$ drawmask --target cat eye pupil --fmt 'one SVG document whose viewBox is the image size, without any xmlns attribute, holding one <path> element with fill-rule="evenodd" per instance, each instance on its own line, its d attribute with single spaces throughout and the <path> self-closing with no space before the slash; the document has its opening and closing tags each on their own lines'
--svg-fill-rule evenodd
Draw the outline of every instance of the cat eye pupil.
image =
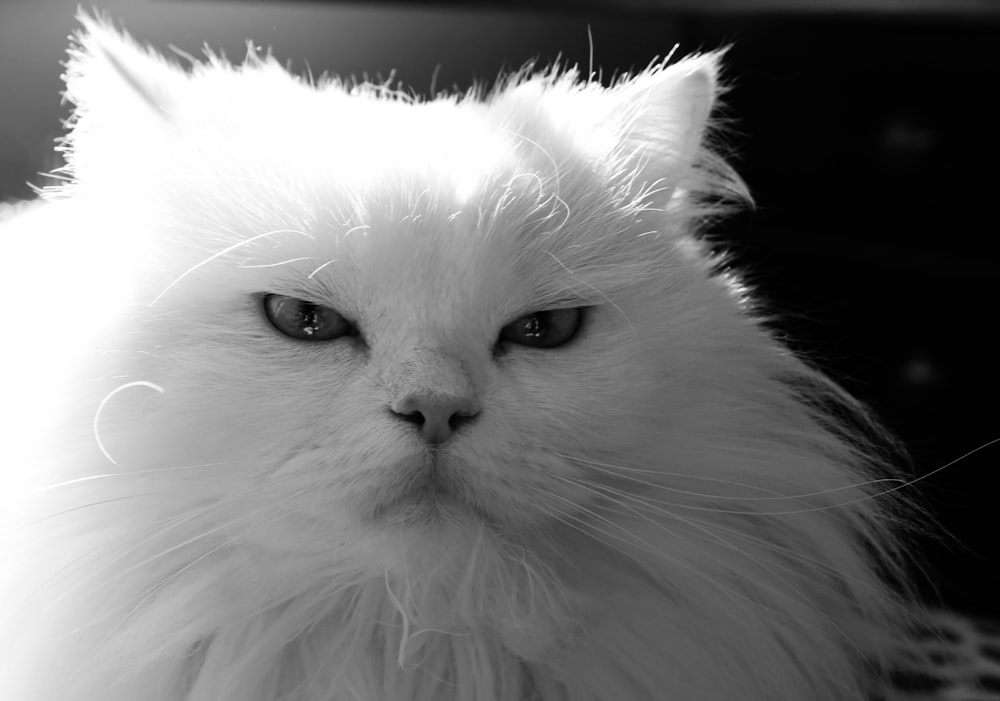
<svg viewBox="0 0 1000 701">
<path fill-rule="evenodd" d="M 357 333 L 355 327 L 335 309 L 300 299 L 283 295 L 269 294 L 264 297 L 263 303 L 265 314 L 273 327 L 284 335 L 301 340 L 314 341 L 328 341 Z"/>
<path fill-rule="evenodd" d="M 582 324 L 583 308 L 570 308 L 566 309 L 544 310 L 522 316 L 501 329 L 500 340 L 517 345 L 539 348 L 554 348 L 566 344 L 576 336 Z"/>
</svg>

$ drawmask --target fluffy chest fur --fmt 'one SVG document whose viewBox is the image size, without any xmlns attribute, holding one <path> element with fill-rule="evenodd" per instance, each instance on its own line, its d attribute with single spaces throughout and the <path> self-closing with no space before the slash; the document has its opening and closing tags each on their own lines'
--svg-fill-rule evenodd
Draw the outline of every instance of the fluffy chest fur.
<svg viewBox="0 0 1000 701">
<path fill-rule="evenodd" d="M 20 701 L 527 701 L 857 699 L 865 692 L 870 640 L 895 634 L 898 601 L 880 575 L 897 573 L 896 508 L 880 491 L 879 435 L 860 407 L 778 344 L 759 325 L 737 280 L 721 275 L 697 238 L 697 226 L 743 192 L 737 178 L 706 145 L 719 56 L 705 55 L 653 67 L 607 88 L 560 70 L 512 77 L 493 92 L 416 101 L 378 85 L 307 84 L 255 55 L 236 67 L 214 57 L 185 71 L 85 17 L 67 69 L 67 93 L 77 109 L 68 134 L 66 183 L 3 226 L 5 291 L 34 290 L 32 308 L 13 311 L 24 328 L 38 323 L 38 310 L 64 309 L 61 344 L 34 337 L 16 345 L 4 371 L 9 436 L 4 439 L 3 605 L 0 686 Z"/>
</svg>

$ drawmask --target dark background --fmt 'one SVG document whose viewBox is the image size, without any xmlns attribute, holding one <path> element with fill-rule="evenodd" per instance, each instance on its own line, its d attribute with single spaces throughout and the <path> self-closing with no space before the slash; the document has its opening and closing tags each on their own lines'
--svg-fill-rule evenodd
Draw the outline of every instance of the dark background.
<svg viewBox="0 0 1000 701">
<path fill-rule="evenodd" d="M 766 306 L 778 313 L 777 329 L 880 414 L 911 450 L 915 475 L 930 475 L 917 486 L 955 539 L 922 543 L 931 564 L 924 594 L 956 607 L 1000 616 L 997 495 L 994 489 L 1000 443 L 933 472 L 1000 437 L 997 312 L 1000 301 L 1000 254 L 994 200 L 1000 185 L 1000 105 L 1000 3 L 970 0 L 746 0 L 674 0 L 424 3 L 231 2 L 110 0 L 99 5 L 142 42 L 198 54 L 204 42 L 239 60 L 250 37 L 298 70 L 374 76 L 391 74 L 420 93 L 492 79 L 532 58 L 589 64 L 605 73 L 641 68 L 679 43 L 680 53 L 731 45 L 726 76 L 733 87 L 726 99 L 736 165 L 748 182 L 758 206 L 719 227 L 712 236 L 745 270 Z M 59 72 L 77 0 L 0 0 L 0 200 L 30 196 L 25 183 L 52 166 L 51 143 L 68 111 L 59 103 Z"/>
</svg>

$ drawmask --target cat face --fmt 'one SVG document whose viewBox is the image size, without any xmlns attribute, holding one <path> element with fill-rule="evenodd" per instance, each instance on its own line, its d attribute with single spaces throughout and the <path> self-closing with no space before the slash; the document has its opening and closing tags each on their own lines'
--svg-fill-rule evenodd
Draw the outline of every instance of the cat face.
<svg viewBox="0 0 1000 701">
<path fill-rule="evenodd" d="M 99 384 L 98 449 L 122 469 L 186 475 L 173 489 L 178 514 L 207 508 L 226 536 L 267 548 L 330 552 L 375 533 L 480 529 L 512 533 L 558 521 L 570 526 L 602 493 L 591 485 L 606 462 L 646 469 L 659 459 L 664 438 L 694 410 L 709 378 L 703 356 L 727 341 L 721 320 L 738 317 L 725 288 L 709 281 L 707 266 L 687 235 L 704 180 L 701 141 L 714 90 L 712 56 L 653 70 L 608 89 L 559 74 L 513 79 L 485 102 L 472 98 L 417 103 L 372 86 L 308 85 L 289 76 L 269 59 L 253 59 L 237 70 L 215 60 L 187 75 L 103 27 L 91 26 L 68 69 L 68 93 L 78 107 L 69 150 L 76 199 L 104 204 L 99 236 L 121 242 L 129 278 L 107 334 L 116 352 Z M 138 139 L 145 145 L 139 174 L 127 167 Z"/>
<path fill-rule="evenodd" d="M 4 226 L 0 272 L 7 327 L 20 333 L 0 367 L 12 410 L 4 419 L 3 462 L 1 547 L 14 577 L 0 578 L 10 635 L 0 676 L 18 698 L 408 699 L 859 698 L 857 615 L 888 618 L 893 605 L 871 562 L 873 552 L 890 570 L 898 560 L 867 464 L 880 449 L 839 420 L 878 431 L 857 404 L 767 336 L 694 235 L 740 185 L 702 143 L 715 89 L 713 55 L 658 66 L 605 88 L 568 72 L 513 76 L 489 94 L 420 102 L 375 85 L 306 84 L 263 57 L 235 67 L 214 56 L 185 72 L 86 16 L 67 68 L 67 95 L 76 108 L 66 143 L 66 185 L 47 190 L 48 203 Z"/>
</svg>

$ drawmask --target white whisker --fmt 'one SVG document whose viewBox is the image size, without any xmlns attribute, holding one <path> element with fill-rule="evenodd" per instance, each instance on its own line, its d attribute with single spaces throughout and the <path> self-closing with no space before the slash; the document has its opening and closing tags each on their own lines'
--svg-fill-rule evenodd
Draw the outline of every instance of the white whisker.
<svg viewBox="0 0 1000 701">
<path fill-rule="evenodd" d="M 307 279 L 312 279 L 315 275 L 328 266 L 334 263 L 338 262 L 339 259 L 332 259 L 322 264 L 312 271 L 307 277 Z"/>
<path fill-rule="evenodd" d="M 126 479 L 138 476 L 147 476 L 165 474 L 174 474 L 178 472 L 189 470 L 198 470 L 210 467 L 224 466 L 236 464 L 241 460 L 227 460 L 194 464 L 136 470 L 130 470 L 126 472 L 96 474 L 46 485 L 27 492 L 26 495 L 33 496 L 49 491 L 107 479 Z"/>
<path fill-rule="evenodd" d="M 177 277 L 149 302 L 148 308 L 152 308 L 165 295 L 182 280 L 192 273 L 211 262 L 231 252 L 260 239 L 282 233 L 291 233 L 301 235 L 311 239 L 315 239 L 311 234 L 297 229 L 278 229 L 258 234 L 231 245 L 213 254 L 187 269 Z"/>
<path fill-rule="evenodd" d="M 256 269 L 277 267 L 297 262 L 312 260 L 316 258 L 306 257 L 298 257 L 278 262 L 263 264 L 246 264 L 246 263 L 237 265 L 236 267 L 242 269 Z"/>
<path fill-rule="evenodd" d="M 767 517 L 808 513 L 840 509 L 883 496 L 899 490 L 929 476 L 925 475 L 920 478 L 902 483 L 892 488 L 844 501 L 798 509 L 776 510 L 743 510 L 719 508 L 671 501 L 649 497 L 645 497 L 648 501 L 685 510 L 739 515 Z M 605 470 L 598 470 L 614 475 L 615 477 L 655 489 L 696 496 L 722 501 L 778 501 L 782 500 L 801 501 L 804 497 L 821 496 L 870 484 L 876 484 L 884 482 L 900 482 L 895 479 L 877 480 L 838 487 L 800 495 L 785 495 L 773 497 L 740 498 L 698 493 L 667 487 L 661 484 Z"/>
<path fill-rule="evenodd" d="M 580 457 L 557 453 L 561 457 L 569 461 L 582 464 L 601 472 L 647 486 L 686 495 L 718 500 L 753 501 L 797 500 L 809 497 L 823 496 L 840 491 L 849 490 L 883 484 L 895 484 L 897 489 L 914 483 L 898 478 L 881 478 L 851 483 L 823 490 L 787 495 L 756 485 L 736 481 L 713 478 L 692 473 L 681 473 L 651 469 L 635 468 L 602 463 Z M 743 496 L 731 496 L 698 492 L 669 487 L 660 483 L 633 478 L 623 472 L 673 477 L 714 482 L 730 486 L 740 487 L 774 495 L 761 497 Z"/>
</svg>

